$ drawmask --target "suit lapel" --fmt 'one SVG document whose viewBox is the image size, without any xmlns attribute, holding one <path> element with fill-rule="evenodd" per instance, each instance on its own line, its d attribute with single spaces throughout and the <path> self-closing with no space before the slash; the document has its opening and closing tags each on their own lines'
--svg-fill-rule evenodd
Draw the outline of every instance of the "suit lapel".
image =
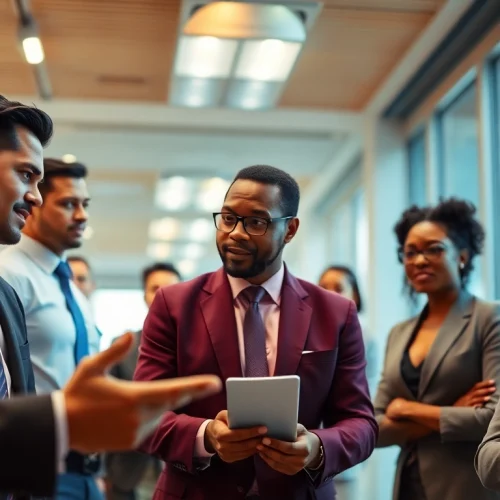
<svg viewBox="0 0 500 500">
<path fill-rule="evenodd" d="M 434 341 L 426 358 L 423 363 L 419 387 L 419 399 L 424 394 L 430 383 L 434 374 L 451 347 L 463 332 L 470 320 L 471 315 L 474 303 L 474 298 L 467 293 L 463 292 L 452 307 L 440 329 Z"/>
<path fill-rule="evenodd" d="M 210 338 L 212 343 L 222 376 L 224 380 L 230 377 L 242 377 L 240 357 L 237 331 L 233 300 L 231 289 L 224 271 L 221 269 L 210 276 L 203 289 L 209 294 L 200 303 L 203 315 Z"/>
<path fill-rule="evenodd" d="M 297 370 L 307 338 L 309 330 L 312 312 L 312 308 L 305 300 L 308 295 L 296 278 L 294 278 L 285 268 L 285 273 L 281 296 L 277 359 L 274 376 L 295 374 Z"/>
<path fill-rule="evenodd" d="M 18 338 L 14 330 L 15 324 L 11 315 L 10 309 L 16 305 L 12 303 L 12 299 L 6 293 L 4 284 L 0 282 L 0 325 L 2 329 L 5 345 L 5 352 L 1 353 L 7 358 L 7 364 L 11 380 L 11 389 L 12 393 L 25 393 L 27 389 L 23 372 L 22 363 L 18 342 Z"/>
</svg>

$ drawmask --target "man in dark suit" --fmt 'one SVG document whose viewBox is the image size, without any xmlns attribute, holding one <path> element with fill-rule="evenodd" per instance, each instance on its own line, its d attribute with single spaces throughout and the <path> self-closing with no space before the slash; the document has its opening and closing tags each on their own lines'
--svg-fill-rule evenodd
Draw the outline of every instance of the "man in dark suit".
<svg viewBox="0 0 500 500">
<path fill-rule="evenodd" d="M 84 360 L 64 389 L 45 396 L 22 396 L 35 388 L 23 309 L 15 292 L 4 280 L 0 280 L 0 499 L 12 498 L 12 492 L 19 498 L 32 494 L 39 496 L 51 495 L 55 486 L 56 470 L 62 470 L 65 456 L 69 448 L 85 453 L 113 450 L 131 449 L 147 432 L 165 410 L 185 402 L 186 398 L 202 396 L 203 392 L 217 390 L 217 380 L 205 377 L 189 380 L 175 380 L 172 385 L 142 386 L 128 382 L 116 381 L 104 376 L 107 369 L 126 355 L 133 341 L 132 335 L 124 336 L 108 350 Z M 40 206 L 42 202 L 38 186 L 43 177 L 43 148 L 52 136 L 52 121 L 43 111 L 0 97 L 0 244 L 14 244 L 19 241 L 22 229 L 34 206 Z"/>
<path fill-rule="evenodd" d="M 106 456 L 106 476 L 109 483 L 108 500 L 134 500 L 143 496 L 145 500 L 151 499 L 155 484 L 161 470 L 161 463 L 145 453 L 130 451 L 129 452 L 111 453 Z M 145 268 L 142 273 L 142 281 L 144 293 L 144 299 L 149 310 L 156 293 L 158 289 L 180 282 L 181 278 L 179 271 L 171 263 L 157 262 Z M 134 346 L 128 355 L 111 369 L 110 374 L 121 380 L 133 380 L 139 353 L 139 345 L 142 331 L 134 332 Z"/>
<path fill-rule="evenodd" d="M 144 449 L 167 462 L 156 489 L 156 499 L 237 500 L 247 498 L 301 500 L 331 500 L 335 495 L 332 477 L 369 457 L 376 445 L 377 427 L 366 381 L 363 341 L 354 303 L 293 276 L 282 262 L 282 250 L 294 237 L 298 228 L 299 189 L 295 180 L 285 172 L 269 166 L 254 166 L 240 171 L 227 193 L 220 213 L 214 214 L 217 246 L 224 268 L 189 281 L 161 289 L 156 296 L 144 326 L 136 380 L 152 380 L 205 372 L 217 374 L 221 377 L 299 375 L 301 380 L 299 419 L 296 442 L 288 443 L 266 438 L 262 428 L 229 430 L 226 393 L 221 393 L 204 401 L 186 406 L 181 413 L 168 412 L 155 432 L 143 445 Z"/>
</svg>

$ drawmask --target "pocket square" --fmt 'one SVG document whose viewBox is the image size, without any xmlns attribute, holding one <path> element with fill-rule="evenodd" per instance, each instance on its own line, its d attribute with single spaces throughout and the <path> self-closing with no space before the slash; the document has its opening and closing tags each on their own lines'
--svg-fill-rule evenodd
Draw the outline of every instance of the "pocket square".
<svg viewBox="0 0 500 500">
<path fill-rule="evenodd" d="M 302 355 L 312 353 L 315 351 L 302 351 Z"/>
</svg>

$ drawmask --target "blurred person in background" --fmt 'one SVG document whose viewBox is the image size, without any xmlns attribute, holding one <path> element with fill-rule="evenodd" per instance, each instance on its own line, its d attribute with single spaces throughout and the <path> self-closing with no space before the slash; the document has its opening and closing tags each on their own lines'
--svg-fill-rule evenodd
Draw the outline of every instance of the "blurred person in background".
<svg viewBox="0 0 500 500">
<path fill-rule="evenodd" d="M 367 363 L 366 370 L 366 374 L 371 394 L 376 383 L 377 373 L 376 343 L 373 338 L 368 334 L 363 322 L 362 312 L 364 311 L 363 303 L 357 278 L 354 272 L 349 267 L 341 265 L 331 265 L 323 271 L 318 282 L 319 286 L 325 289 L 339 294 L 353 301 L 356 307 L 362 329 L 364 343 Z M 358 500 L 356 480 L 359 476 L 362 465 L 358 465 L 336 476 L 335 479 L 338 500 Z"/>
<path fill-rule="evenodd" d="M 436 205 L 421 208 L 414 206 L 404 212 L 395 227 L 399 250 L 399 258 L 404 266 L 406 281 L 410 295 L 425 294 L 427 303 L 419 315 L 395 326 L 389 334 L 383 371 L 375 400 L 375 409 L 379 426 L 378 447 L 397 445 L 401 447 L 395 479 L 393 500 L 476 500 L 499 499 L 500 495 L 484 488 L 474 470 L 474 454 L 488 427 L 498 400 L 497 388 L 500 383 L 500 305 L 481 300 L 470 294 L 467 288 L 476 257 L 482 253 L 485 235 L 473 205 L 463 200 L 449 198 Z"/>
<path fill-rule="evenodd" d="M 86 183 L 87 168 L 81 163 L 65 163 L 60 160 L 47 158 L 43 163 L 45 173 L 44 180 L 39 186 L 43 201 L 42 206 L 32 206 L 32 215 L 27 219 L 20 242 L 2 252 L 0 262 L 0 274 L 16 291 L 24 307 L 37 393 L 42 394 L 60 390 L 68 381 L 82 358 L 99 351 L 99 335 L 94 323 L 89 303 L 72 280 L 72 272 L 66 260 L 66 251 L 81 247 L 88 218 L 87 212 L 90 199 Z M 104 497 L 95 482 L 95 475 L 100 467 L 100 457 L 93 454 L 86 455 L 71 450 L 66 459 L 66 473 L 59 476 L 56 498 L 62 500 L 73 499 L 100 500 Z"/>
<path fill-rule="evenodd" d="M 91 297 L 96 288 L 96 285 L 92 270 L 88 261 L 84 257 L 77 255 L 71 255 L 66 259 L 71 269 L 74 282 L 86 298 L 90 300 Z"/>
<path fill-rule="evenodd" d="M 360 289 L 356 275 L 349 267 L 341 265 L 332 265 L 325 269 L 319 279 L 319 286 L 325 289 L 339 294 L 353 301 L 356 307 L 362 327 L 363 337 L 364 338 L 367 363 L 366 371 L 369 384 L 372 390 L 374 384 L 371 384 L 377 376 L 376 355 L 376 346 L 372 337 L 368 334 L 364 325 L 362 314 L 364 310 L 364 304 L 361 297 Z"/>
<path fill-rule="evenodd" d="M 108 485 L 108 500 L 148 500 L 152 498 L 155 486 L 161 471 L 161 462 L 145 453 L 133 452 L 109 453 L 106 458 L 106 474 Z M 182 276 L 172 263 L 157 262 L 144 269 L 142 273 L 142 281 L 144 293 L 144 299 L 149 310 L 158 289 L 180 282 Z M 133 348 L 125 358 L 111 369 L 110 374 L 120 379 L 127 380 L 133 380 L 139 353 L 139 346 L 142 332 L 133 332 L 134 338 Z"/>
</svg>

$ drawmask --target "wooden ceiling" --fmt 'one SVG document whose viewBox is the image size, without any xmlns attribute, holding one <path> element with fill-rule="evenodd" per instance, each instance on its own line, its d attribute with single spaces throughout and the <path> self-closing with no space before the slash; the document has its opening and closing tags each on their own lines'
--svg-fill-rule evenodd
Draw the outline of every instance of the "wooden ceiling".
<svg viewBox="0 0 500 500">
<path fill-rule="evenodd" d="M 54 97 L 166 102 L 179 25 L 180 0 L 32 0 L 31 7 L 38 24 L 46 55 L 46 61 Z M 369 98 L 441 6 L 445 0 L 326 0 L 322 10 L 282 97 L 281 107 L 359 110 L 366 104 Z M 0 94 L 36 95 L 36 86 L 31 68 L 24 62 L 17 41 L 17 17 L 10 2 L 0 2 Z"/>
</svg>

